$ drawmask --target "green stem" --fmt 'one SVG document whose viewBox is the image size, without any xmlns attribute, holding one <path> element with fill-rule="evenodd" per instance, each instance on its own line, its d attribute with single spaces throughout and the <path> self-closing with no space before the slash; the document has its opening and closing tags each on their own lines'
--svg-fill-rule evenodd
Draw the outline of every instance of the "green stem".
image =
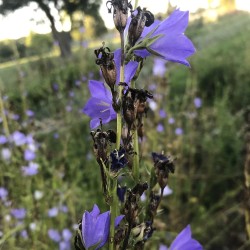
<svg viewBox="0 0 250 250">
<path fill-rule="evenodd" d="M 117 215 L 118 202 L 117 195 L 117 179 L 115 176 L 115 178 L 111 180 L 111 191 L 112 201 L 110 209 L 111 218 L 110 221 L 110 241 L 109 248 L 110 250 L 114 250 L 115 248 L 114 240 L 115 230 L 115 219 Z"/>
<path fill-rule="evenodd" d="M 4 106 L 2 98 L 2 94 L 0 90 L 0 108 L 1 116 L 3 121 L 3 125 L 4 131 L 6 136 L 9 137 L 10 134 L 8 124 L 7 118 L 4 110 Z"/>
<path fill-rule="evenodd" d="M 140 182 L 139 181 L 139 145 L 138 136 L 137 127 L 134 131 L 132 141 L 134 148 L 135 154 L 134 152 L 133 159 L 133 167 L 132 171 L 133 175 L 134 178 L 136 183 Z"/>
<path fill-rule="evenodd" d="M 119 149 L 120 147 L 121 138 L 122 128 L 122 110 L 121 106 L 122 98 L 122 94 L 123 86 L 121 85 L 119 85 L 118 90 L 118 105 L 120 105 L 120 109 L 118 113 L 117 114 L 117 135 L 116 148 Z M 124 31 L 120 32 L 121 48 L 121 59 L 120 76 L 120 82 L 124 82 L 124 61 L 125 57 L 124 52 Z"/>
<path fill-rule="evenodd" d="M 115 246 L 114 242 L 115 228 L 115 219 L 118 214 L 118 207 L 117 186 L 117 178 L 115 177 L 111 182 L 111 186 L 110 191 L 111 189 L 111 195 L 112 199 L 110 209 L 111 216 L 110 227 L 110 243 L 109 248 L 110 250 L 114 250 Z M 119 151 L 121 141 L 122 125 L 122 109 L 121 105 L 122 101 L 122 94 L 123 86 L 119 84 L 118 91 L 118 104 L 120 108 L 117 114 L 117 136 L 116 147 Z M 124 57 L 125 59 L 124 50 L 124 31 L 120 32 L 121 48 L 121 59 L 120 78 L 120 82 L 124 82 Z"/>
</svg>

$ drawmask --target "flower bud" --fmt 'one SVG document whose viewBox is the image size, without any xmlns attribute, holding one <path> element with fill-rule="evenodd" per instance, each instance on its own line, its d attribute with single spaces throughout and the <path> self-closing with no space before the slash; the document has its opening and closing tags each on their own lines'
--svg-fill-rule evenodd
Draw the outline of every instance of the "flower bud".
<svg viewBox="0 0 250 250">
<path fill-rule="evenodd" d="M 149 26 L 154 22 L 154 18 L 153 14 L 145 9 L 142 10 L 140 7 L 138 7 L 136 13 L 137 11 L 136 15 L 132 15 L 132 19 L 129 27 L 128 34 L 128 40 L 131 47 L 134 46 L 137 41 L 140 37 L 142 33 L 145 26 Z"/>
<path fill-rule="evenodd" d="M 114 53 L 110 52 L 110 50 L 108 47 L 104 47 L 104 46 L 99 49 L 95 50 L 96 58 L 97 56 L 96 63 L 98 65 L 99 65 L 106 83 L 107 83 L 110 88 L 112 93 L 114 93 L 114 88 L 116 81 L 116 68 L 114 60 Z"/>
<path fill-rule="evenodd" d="M 107 5 L 109 2 L 113 7 L 114 8 L 113 13 L 113 18 L 116 29 L 120 32 L 123 32 L 125 28 L 127 23 L 128 13 L 128 8 L 130 8 L 132 7 L 130 3 L 128 3 L 128 0 L 110 0 L 112 1 L 107 1 Z M 109 12 L 111 12 L 111 8 L 108 8 Z"/>
</svg>

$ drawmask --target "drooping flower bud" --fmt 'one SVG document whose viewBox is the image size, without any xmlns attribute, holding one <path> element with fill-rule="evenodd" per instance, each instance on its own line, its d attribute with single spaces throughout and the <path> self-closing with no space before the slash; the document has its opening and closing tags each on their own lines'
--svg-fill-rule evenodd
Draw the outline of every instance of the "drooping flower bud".
<svg viewBox="0 0 250 250">
<path fill-rule="evenodd" d="M 107 83 L 110 88 L 112 93 L 114 93 L 114 88 L 116 81 L 116 68 L 114 60 L 114 53 L 110 52 L 110 50 L 108 47 L 104 47 L 104 46 L 97 50 L 95 50 L 96 58 L 97 56 L 96 62 L 100 67 L 101 71 L 106 83 Z"/>
<path fill-rule="evenodd" d="M 140 37 L 142 33 L 145 26 L 147 27 L 151 25 L 154 21 L 154 17 L 153 14 L 145 9 L 142 10 L 140 7 L 138 7 L 135 15 L 132 15 L 132 19 L 129 27 L 128 34 L 128 41 L 131 47 L 134 46 L 137 41 Z"/>
<path fill-rule="evenodd" d="M 170 172 L 174 174 L 175 168 L 173 161 L 170 157 L 167 156 L 167 157 L 162 154 L 158 154 L 153 152 L 152 155 L 154 163 L 155 175 L 156 173 L 157 180 L 162 190 L 163 189 L 166 187 L 168 180 L 168 176 Z"/>
<path fill-rule="evenodd" d="M 107 1 L 106 5 L 111 4 L 112 7 L 113 5 L 113 18 L 116 29 L 120 32 L 123 32 L 126 26 L 128 17 L 128 8 L 132 8 L 131 4 L 127 2 L 129 1 L 127 0 L 110 0 L 112 1 Z M 108 10 L 110 14 L 111 12 L 111 7 L 108 7 Z"/>
</svg>

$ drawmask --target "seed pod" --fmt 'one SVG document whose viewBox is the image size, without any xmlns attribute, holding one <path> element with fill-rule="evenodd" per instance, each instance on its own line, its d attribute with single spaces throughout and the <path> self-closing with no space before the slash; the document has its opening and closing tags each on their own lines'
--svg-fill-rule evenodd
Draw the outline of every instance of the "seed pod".
<svg viewBox="0 0 250 250">
<path fill-rule="evenodd" d="M 134 15 L 132 15 L 132 19 L 128 30 L 128 40 L 131 47 L 134 46 L 140 37 L 143 31 L 145 26 L 149 26 L 154 22 L 154 18 L 153 14 L 145 9 L 142 10 L 139 6 L 137 9 L 137 13 Z"/>
</svg>

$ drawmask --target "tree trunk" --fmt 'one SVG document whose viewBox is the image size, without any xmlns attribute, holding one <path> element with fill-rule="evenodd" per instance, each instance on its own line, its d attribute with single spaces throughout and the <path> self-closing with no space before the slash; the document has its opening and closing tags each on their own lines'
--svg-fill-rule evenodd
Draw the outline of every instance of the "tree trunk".
<svg viewBox="0 0 250 250">
<path fill-rule="evenodd" d="M 58 32 L 55 26 L 55 23 L 54 18 L 51 14 L 50 12 L 50 8 L 46 4 L 41 1 L 35 1 L 39 6 L 45 13 L 51 24 L 51 26 L 53 37 L 58 43 L 60 50 L 61 54 L 61 58 L 62 57 L 66 58 L 71 56 L 71 39 L 70 32 Z"/>
</svg>

